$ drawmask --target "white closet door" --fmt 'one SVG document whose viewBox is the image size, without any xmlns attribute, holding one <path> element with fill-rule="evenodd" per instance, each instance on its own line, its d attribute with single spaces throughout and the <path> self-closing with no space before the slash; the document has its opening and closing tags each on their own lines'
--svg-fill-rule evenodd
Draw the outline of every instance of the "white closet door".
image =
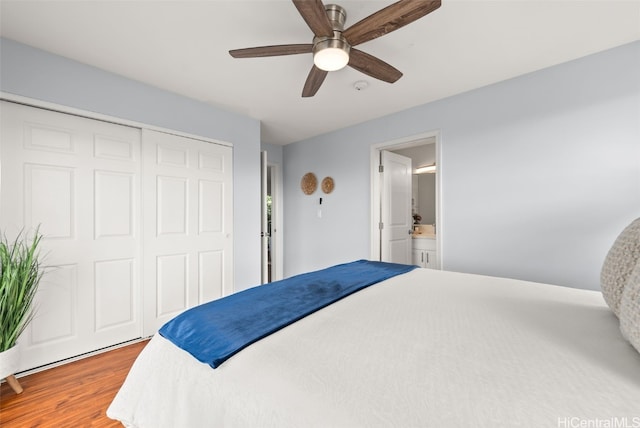
<svg viewBox="0 0 640 428">
<path fill-rule="evenodd" d="M 25 370 L 136 338 L 141 336 L 140 283 L 141 250 L 140 243 L 140 130 L 132 128 L 2 101 L 0 111 L 2 127 L 0 138 L 1 179 L 0 184 L 0 228 L 10 238 L 23 228 L 30 233 L 39 225 L 43 238 L 41 252 L 45 265 L 50 266 L 37 295 L 37 313 L 33 321 L 20 339 L 21 357 L 20 370 Z"/>
<path fill-rule="evenodd" d="M 155 131 L 143 130 L 143 169 L 144 249 L 144 336 L 152 335 L 167 321 L 186 309 L 202 303 L 216 299 L 233 291 L 232 206 L 232 151 L 230 147 Z"/>
</svg>

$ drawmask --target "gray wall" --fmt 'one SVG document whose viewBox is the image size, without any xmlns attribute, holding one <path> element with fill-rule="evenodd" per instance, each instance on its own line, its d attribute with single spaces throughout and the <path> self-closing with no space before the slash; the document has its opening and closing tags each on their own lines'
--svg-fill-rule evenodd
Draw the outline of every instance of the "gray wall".
<svg viewBox="0 0 640 428">
<path fill-rule="evenodd" d="M 589 289 L 599 289 L 599 270 L 610 245 L 624 226 L 640 215 L 640 41 L 630 44 L 328 134 L 286 146 L 284 150 L 285 180 L 285 275 L 370 256 L 370 145 L 434 130 L 441 131 L 442 218 L 438 226 L 443 242 L 444 269 L 538 281 Z M 336 191 L 324 199 L 322 219 L 316 217 L 317 193 L 311 197 L 300 192 L 300 177 L 310 170 L 320 178 L 331 174 L 336 180 Z"/>
<path fill-rule="evenodd" d="M 4 92 L 111 116 L 197 135 L 233 144 L 234 197 L 234 273 L 236 290 L 259 284 L 260 280 L 260 194 L 259 158 L 260 146 L 260 122 L 241 115 L 224 111 L 192 99 L 187 98 L 40 50 L 3 38 L 0 42 L 0 90 Z"/>
</svg>

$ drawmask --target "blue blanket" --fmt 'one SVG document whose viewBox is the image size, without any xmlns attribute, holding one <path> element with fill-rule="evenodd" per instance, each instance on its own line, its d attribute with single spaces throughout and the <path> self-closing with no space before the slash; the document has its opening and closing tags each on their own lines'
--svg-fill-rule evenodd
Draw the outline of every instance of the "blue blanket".
<svg viewBox="0 0 640 428">
<path fill-rule="evenodd" d="M 368 286 L 411 270 L 416 266 L 359 260 L 256 287 L 198 306 L 186 311 L 164 325 L 159 331 L 161 335 L 189 353 L 202 362 L 216 368 L 233 355 L 251 344 L 316 311 Z"/>
</svg>

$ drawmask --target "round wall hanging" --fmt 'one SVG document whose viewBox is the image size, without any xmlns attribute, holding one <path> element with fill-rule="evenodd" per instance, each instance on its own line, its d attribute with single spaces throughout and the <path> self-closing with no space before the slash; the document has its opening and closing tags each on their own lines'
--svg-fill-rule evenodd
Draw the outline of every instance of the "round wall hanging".
<svg viewBox="0 0 640 428">
<path fill-rule="evenodd" d="M 302 191 L 307 195 L 313 194 L 317 188 L 318 182 L 316 177 L 313 173 L 309 172 L 302 177 L 301 184 Z"/>
<path fill-rule="evenodd" d="M 325 177 L 322 181 L 321 186 L 323 192 L 327 194 L 331 193 L 333 190 L 335 185 L 334 182 L 333 178 L 329 177 Z"/>
</svg>

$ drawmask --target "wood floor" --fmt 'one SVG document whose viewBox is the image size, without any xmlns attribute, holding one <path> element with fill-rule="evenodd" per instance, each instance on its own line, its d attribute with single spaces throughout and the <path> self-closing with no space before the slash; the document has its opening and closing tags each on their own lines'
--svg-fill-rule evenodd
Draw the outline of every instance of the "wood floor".
<svg viewBox="0 0 640 428">
<path fill-rule="evenodd" d="M 106 410 L 125 378 L 134 360 L 148 342 L 144 341 L 123 347 L 18 379 L 25 392 L 17 396 L 6 382 L 0 386 L 0 427 L 5 428 L 58 427 L 62 428 L 91 427 L 122 427 L 119 423 L 106 417 Z"/>
</svg>

